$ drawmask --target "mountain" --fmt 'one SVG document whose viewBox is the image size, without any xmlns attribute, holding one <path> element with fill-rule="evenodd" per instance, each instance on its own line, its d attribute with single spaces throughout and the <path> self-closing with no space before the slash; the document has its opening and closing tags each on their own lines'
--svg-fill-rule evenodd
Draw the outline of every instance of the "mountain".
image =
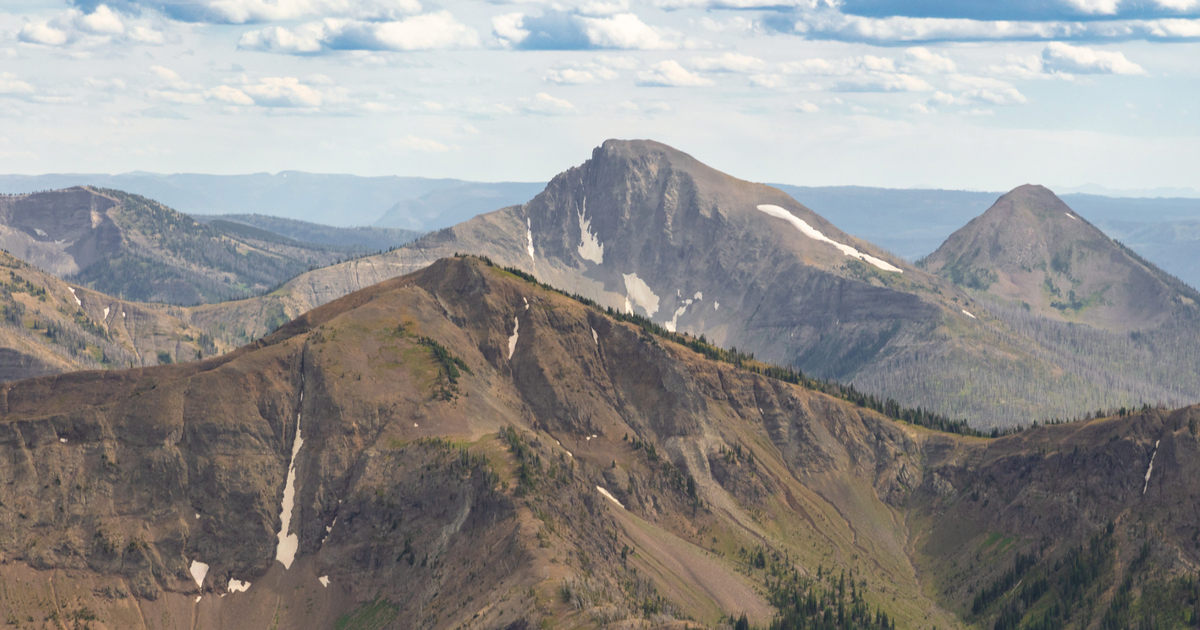
<svg viewBox="0 0 1200 630">
<path fill-rule="evenodd" d="M 0 253 L 0 364 L 0 382 L 87 369 L 133 367 L 192 360 L 230 350 L 224 341 L 180 322 L 181 308 L 127 302 L 81 287 L 71 285 L 5 253 Z"/>
<path fill-rule="evenodd" d="M 138 172 L 113 175 L 91 174 L 0 175 L 0 193 L 24 194 L 83 185 L 101 188 L 122 190 L 156 200 L 185 213 L 200 215 L 256 214 L 340 227 L 357 227 L 374 225 L 426 231 L 446 227 L 482 212 L 526 200 L 545 185 L 507 182 L 483 183 L 452 179 L 387 176 L 376 177 L 284 171 L 276 174 L 261 173 L 244 175 L 165 174 Z M 430 193 L 446 189 L 446 194 L 435 196 Z"/>
<path fill-rule="evenodd" d="M 530 202 L 487 213 L 389 252 L 304 273 L 267 297 L 194 309 L 188 323 L 205 330 L 236 321 L 254 338 L 270 332 L 266 314 L 293 316 L 372 284 L 420 269 L 443 257 L 471 251 L 532 274 L 540 280 L 623 312 L 634 312 L 670 329 L 700 334 L 723 346 L 736 346 L 770 362 L 794 366 L 809 374 L 854 383 L 858 388 L 991 428 L 1037 419 L 1077 417 L 1092 410 L 1161 402 L 1183 405 L 1200 399 L 1200 340 L 1197 307 L 1184 305 L 1158 327 L 1130 336 L 1048 319 L 973 293 L 849 235 L 777 189 L 727 176 L 668 146 L 648 141 L 608 141 L 594 151 L 590 160 L 559 175 Z"/>
<path fill-rule="evenodd" d="M 204 225 L 155 201 L 116 190 L 75 187 L 62 190 L 0 197 L 0 247 L 16 256 L 69 281 L 127 300 L 189 304 L 218 301 L 261 293 L 309 269 L 345 259 L 346 253 L 325 246 L 302 243 L 259 229 L 235 223 Z"/>
<path fill-rule="evenodd" d="M 217 222 L 236 223 L 253 227 L 299 242 L 327 246 L 349 253 L 370 253 L 384 250 L 411 242 L 420 236 L 421 232 L 397 228 L 375 227 L 337 227 L 297 220 L 257 214 L 231 214 L 227 215 L 192 215 L 197 221 L 211 224 Z"/>
<path fill-rule="evenodd" d="M 776 187 L 854 235 L 879 246 L 909 261 L 914 261 L 931 253 L 953 232 L 969 220 L 985 211 L 1000 193 L 933 189 L 894 189 L 856 186 L 800 186 L 772 183 Z"/>
<path fill-rule="evenodd" d="M 370 225 L 398 200 L 415 198 L 437 189 L 463 184 L 462 180 L 409 177 L 370 177 L 285 171 L 274 174 L 263 173 L 243 175 L 163 174 L 139 172 L 114 175 L 90 174 L 8 175 L 0 176 L 0 193 L 21 194 L 85 185 L 100 188 L 123 190 L 156 200 L 188 214 L 258 214 L 283 217 L 342 227 Z"/>
<path fill-rule="evenodd" d="M 831 186 L 825 187 L 770 184 L 790 195 L 848 232 L 911 261 L 925 257 L 938 248 L 954 231 L 989 208 L 1002 193 L 930 189 L 894 189 L 852 186 Z M 1141 256 L 1195 288 L 1200 286 L 1200 269 L 1191 253 L 1200 243 L 1194 227 L 1200 219 L 1200 200 L 1185 198 L 1117 198 L 1071 192 L 1060 196 L 1062 200 L 1109 236 L 1119 240 Z"/>
<path fill-rule="evenodd" d="M 988 210 L 951 235 L 942 246 L 923 261 L 923 267 L 962 286 L 981 291 L 1020 306 L 1040 316 L 1081 323 L 1122 332 L 1156 326 L 1176 315 L 1177 310 L 1195 311 L 1200 294 L 1115 241 L 1070 208 L 1051 191 L 1041 186 L 1025 185 L 1005 194 Z"/>
<path fill-rule="evenodd" d="M 1000 439 L 940 433 L 892 417 L 919 419 L 921 415 L 763 365 L 747 356 L 564 296 L 478 259 L 457 257 L 332 301 L 235 352 L 193 363 L 25 380 L 0 387 L 0 532 L 0 610 L 22 627 L 28 618 L 105 628 L 423 628 L 728 627 L 740 615 L 760 628 L 988 627 L 1013 621 L 1130 627 L 1150 613 L 1162 628 L 1195 622 L 1198 519 L 1199 408 L 1157 410 L 1033 429 Z"/>
<path fill-rule="evenodd" d="M 544 188 L 545 183 L 463 183 L 455 186 L 437 189 L 416 198 L 400 200 L 374 222 L 374 226 L 427 231 L 441 229 L 470 219 L 477 215 L 510 205 L 523 203 L 534 196 Z"/>
</svg>

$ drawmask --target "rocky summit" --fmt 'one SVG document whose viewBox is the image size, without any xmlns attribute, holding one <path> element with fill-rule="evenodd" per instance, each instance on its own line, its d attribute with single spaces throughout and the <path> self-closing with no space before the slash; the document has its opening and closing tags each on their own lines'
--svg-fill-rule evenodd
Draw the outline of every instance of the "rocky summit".
<svg viewBox="0 0 1200 630">
<path fill-rule="evenodd" d="M 817 376 L 853 382 L 858 388 L 985 426 L 1011 426 L 1026 420 L 1077 417 L 1086 412 L 1160 402 L 1182 404 L 1200 398 L 1200 307 L 1181 298 L 1167 315 L 1156 315 L 1134 334 L 1044 316 L 901 260 L 847 234 L 778 189 L 740 180 L 710 168 L 682 152 L 657 142 L 611 140 L 596 148 L 589 160 L 556 176 L 541 193 L 523 205 L 500 209 L 430 235 L 394 251 L 305 273 L 272 294 L 252 300 L 198 309 L 192 324 L 213 330 L 221 322 L 237 322 L 254 335 L 270 332 L 264 314 L 283 313 L 290 317 L 377 282 L 422 268 L 438 259 L 460 253 L 484 254 L 499 264 L 519 268 L 545 282 L 623 313 L 639 314 L 670 330 L 687 332 Z M 1073 262 L 1072 279 L 1103 260 L 1093 256 Z M 1055 285 L 1069 299 L 1068 281 L 1059 278 Z M 1022 238 L 1011 230 L 998 237 L 1006 241 Z M 1159 313 L 1160 306 L 1147 305 L 1142 313 Z"/>
<path fill-rule="evenodd" d="M 1197 518 L 1200 409 L 1145 409 L 1077 423 L 1041 427 L 998 439 L 925 429 L 922 414 L 807 377 L 557 292 L 480 259 L 459 257 L 343 297 L 303 315 L 257 343 L 204 361 L 122 371 L 82 372 L 3 385 L 0 396 L 0 610 L 14 627 L 175 628 L 714 628 L 743 623 L 784 628 L 989 627 L 1004 620 L 1061 626 L 1110 618 L 1116 627 L 1149 613 L 1178 624 L 1196 619 Z"/>
<path fill-rule="evenodd" d="M 941 247 L 922 262 L 925 268 L 969 289 L 981 291 L 1041 316 L 1124 332 L 1158 326 L 1181 315 L 1186 317 L 1200 301 L 1200 294 L 1104 234 L 1043 186 L 1025 185 L 1005 194 L 988 210 L 951 235 Z"/>
</svg>

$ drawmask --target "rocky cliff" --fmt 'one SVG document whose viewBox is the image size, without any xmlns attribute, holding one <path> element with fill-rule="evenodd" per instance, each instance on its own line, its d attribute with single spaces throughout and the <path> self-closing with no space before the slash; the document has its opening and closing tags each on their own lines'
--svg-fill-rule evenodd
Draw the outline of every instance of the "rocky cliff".
<svg viewBox="0 0 1200 630">
<path fill-rule="evenodd" d="M 995 618 L 1015 599 L 1007 587 L 975 613 L 971 604 L 1018 562 L 1026 574 L 1052 577 L 1073 550 L 1100 535 L 1095 577 L 1079 588 L 1093 621 L 1102 616 L 1127 577 L 1133 615 L 1154 585 L 1195 574 L 1197 522 L 1186 508 L 1198 499 L 1190 462 L 1197 461 L 1196 408 L 1041 428 L 998 440 L 944 434 L 897 422 L 853 403 L 763 375 L 764 366 L 680 335 L 660 335 L 479 261 L 460 257 L 346 296 L 302 316 L 258 343 L 206 361 L 126 371 L 77 373 L 4 385 L 0 393 L 0 604 L 16 624 L 81 622 L 96 628 L 338 628 L 717 627 L 732 614 L 760 624 L 843 614 L 859 627 L 954 627 Z M 1149 576 L 1129 562 L 1148 545 L 1155 573 Z"/>
</svg>

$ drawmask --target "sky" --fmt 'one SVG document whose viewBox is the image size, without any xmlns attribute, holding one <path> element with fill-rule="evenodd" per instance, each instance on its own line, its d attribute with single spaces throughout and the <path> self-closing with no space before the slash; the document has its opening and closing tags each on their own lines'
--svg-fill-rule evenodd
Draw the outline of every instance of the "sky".
<svg viewBox="0 0 1200 630">
<path fill-rule="evenodd" d="M 1029 182 L 1068 187 L 1095 184 L 1115 189 L 1200 188 L 1200 0 L 444 0 L 5 0 L 0 7 L 0 174 L 149 172 L 235 173 L 291 171 L 446 177 L 485 181 L 543 181 L 583 160 L 606 138 L 651 138 L 672 145 L 723 171 L 748 180 L 808 185 L 856 185 L 1004 190 Z"/>
</svg>

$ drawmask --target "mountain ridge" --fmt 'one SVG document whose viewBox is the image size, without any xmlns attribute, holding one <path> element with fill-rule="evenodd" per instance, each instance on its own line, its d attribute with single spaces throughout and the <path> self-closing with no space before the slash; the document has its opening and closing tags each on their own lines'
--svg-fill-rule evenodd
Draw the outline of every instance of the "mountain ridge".
<svg viewBox="0 0 1200 630">
<path fill-rule="evenodd" d="M 468 252 L 488 256 L 499 264 L 519 268 L 548 283 L 618 310 L 633 310 L 670 329 L 701 334 L 719 344 L 751 350 L 764 360 L 796 367 L 816 376 L 854 383 L 858 388 L 991 428 L 1032 416 L 1041 419 L 1078 417 L 1088 410 L 1164 402 L 1185 403 L 1200 394 L 1200 377 L 1192 359 L 1200 356 L 1200 346 L 1169 341 L 1195 324 L 1186 317 L 1172 319 L 1136 338 L 1093 335 L 1089 329 L 1070 329 L 998 304 L 984 304 L 966 290 L 848 235 L 780 191 L 719 173 L 681 152 L 654 142 L 609 141 L 594 151 L 593 158 L 556 176 L 545 190 L 527 204 L 505 208 L 431 234 L 394 251 L 306 273 L 265 298 L 195 309 L 191 322 L 200 327 L 222 320 L 256 321 L 269 309 L 293 316 L 350 292 L 421 268 L 442 257 Z M 1096 356 L 1070 351 L 1084 337 Z M 857 252 L 901 271 L 891 271 L 847 252 Z M 270 329 L 256 323 L 246 327 L 258 336 Z M 757 206 L 780 208 L 774 216 Z"/>
<path fill-rule="evenodd" d="M 606 624 L 721 627 L 743 612 L 757 626 L 773 619 L 784 629 L 837 617 L 838 603 L 858 627 L 909 627 L 931 623 L 952 628 L 990 624 L 1011 613 L 1031 624 L 1053 609 L 1059 623 L 1152 613 L 1165 622 L 1188 623 L 1186 578 L 1197 570 L 1197 522 L 1187 510 L 1200 499 L 1200 407 L 1142 412 L 1032 429 L 1001 439 L 954 436 L 890 420 L 870 410 L 727 363 L 713 362 L 676 343 L 474 258 L 449 259 L 325 304 L 251 345 L 203 362 L 107 373 L 80 373 L 0 385 L 0 448 L 9 484 L 0 485 L 0 573 L 7 582 L 0 605 L 20 615 L 66 616 L 82 609 L 97 627 L 221 628 L 271 622 L 281 629 L 326 625 L 449 628 L 471 623 L 490 628 L 587 627 Z M 288 567 L 277 559 L 282 504 L 296 527 L 297 555 Z M 1086 567 L 1087 581 L 1068 581 L 1063 564 Z M 1112 592 L 1132 583 L 1121 609 Z M 40 596 L 49 579 L 60 597 Z M 1162 605 L 1154 593 L 1179 594 Z M 1044 584 L 1036 593 L 1012 585 Z"/>
</svg>

